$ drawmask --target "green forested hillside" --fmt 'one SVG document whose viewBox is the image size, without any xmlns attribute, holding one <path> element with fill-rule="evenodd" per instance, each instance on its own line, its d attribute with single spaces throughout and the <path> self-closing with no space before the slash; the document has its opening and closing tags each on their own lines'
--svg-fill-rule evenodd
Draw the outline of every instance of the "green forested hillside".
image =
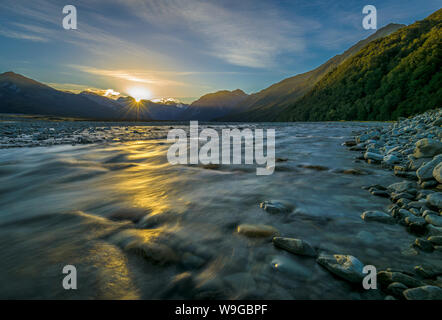
<svg viewBox="0 0 442 320">
<path fill-rule="evenodd" d="M 323 77 L 308 93 L 295 103 L 278 112 L 277 120 L 287 121 L 359 120 L 386 120 L 395 119 L 400 116 L 407 116 L 438 107 L 442 107 L 442 76 L 441 72 L 442 62 L 442 8 L 426 19 L 400 29 L 391 35 L 371 42 L 356 54 Z"/>
</svg>

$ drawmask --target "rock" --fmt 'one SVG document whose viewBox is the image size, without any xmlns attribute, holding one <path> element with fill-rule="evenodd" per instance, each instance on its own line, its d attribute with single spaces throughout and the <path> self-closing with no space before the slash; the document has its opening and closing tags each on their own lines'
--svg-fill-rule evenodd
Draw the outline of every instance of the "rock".
<svg viewBox="0 0 442 320">
<path fill-rule="evenodd" d="M 434 245 L 442 245 L 442 236 L 431 236 L 426 239 Z"/>
<path fill-rule="evenodd" d="M 402 193 L 393 193 L 392 192 L 391 197 L 393 201 L 397 201 L 402 198 L 410 200 L 414 200 L 415 196 L 414 196 L 409 193 L 405 192 L 400 192 Z"/>
<path fill-rule="evenodd" d="M 436 207 L 440 209 L 442 209 L 442 193 L 438 192 L 436 192 L 427 196 L 427 201 L 431 206 Z"/>
<path fill-rule="evenodd" d="M 402 298 L 403 296 L 403 291 L 409 288 L 403 284 L 399 282 L 394 282 L 390 284 L 389 284 L 386 290 L 388 293 L 394 296 Z"/>
<path fill-rule="evenodd" d="M 409 232 L 418 236 L 422 236 L 426 234 L 427 232 L 426 224 L 414 223 L 410 223 L 409 225 L 408 223 L 407 229 Z"/>
<path fill-rule="evenodd" d="M 377 276 L 378 280 L 381 285 L 385 287 L 394 282 L 398 282 L 402 283 L 408 287 L 411 288 L 422 286 L 422 285 L 421 281 L 419 281 L 410 276 L 407 275 L 401 272 L 381 271 L 377 273 Z"/>
<path fill-rule="evenodd" d="M 317 258 L 317 262 L 324 267 L 329 271 L 334 274 L 350 282 L 360 284 L 365 276 L 363 272 L 364 264 L 356 258 L 350 255 L 341 255 L 337 254 L 333 255 L 326 255 L 322 254 Z"/>
<path fill-rule="evenodd" d="M 365 211 L 361 216 L 361 218 L 365 221 L 369 222 L 374 221 L 379 222 L 392 224 L 395 222 L 393 217 L 392 217 L 385 213 L 380 211 Z"/>
<path fill-rule="evenodd" d="M 426 227 L 430 236 L 442 236 L 442 227 L 437 227 L 430 224 L 429 223 Z"/>
<path fill-rule="evenodd" d="M 400 159 L 396 156 L 392 154 L 390 154 L 388 155 L 383 158 L 383 162 L 389 165 L 393 165 L 400 162 Z"/>
<path fill-rule="evenodd" d="M 433 250 L 433 246 L 431 242 L 423 239 L 416 239 L 414 245 L 416 247 L 422 250 L 423 251 L 428 252 L 432 252 Z"/>
<path fill-rule="evenodd" d="M 240 234 L 250 238 L 263 238 L 272 237 L 278 235 L 278 231 L 274 227 L 266 225 L 241 224 L 241 225 L 237 227 L 237 232 Z"/>
<path fill-rule="evenodd" d="M 159 264 L 163 264 L 174 263 L 178 261 L 178 257 L 172 249 L 166 245 L 158 242 L 156 238 L 160 235 L 160 231 L 155 229 L 128 229 L 118 233 L 111 238 L 111 241 L 122 247 L 126 251 L 130 251 L 139 254 L 147 259 Z"/>
<path fill-rule="evenodd" d="M 261 202 L 259 207 L 270 213 L 289 213 L 293 211 L 294 207 L 294 205 L 286 201 L 278 200 L 271 200 L 267 201 Z"/>
<path fill-rule="evenodd" d="M 442 300 L 442 289 L 436 286 L 432 286 L 428 285 L 427 286 L 423 286 L 411 289 L 408 289 L 403 292 L 403 294 L 407 300 Z"/>
<path fill-rule="evenodd" d="M 430 214 L 427 214 L 425 217 L 426 222 L 433 225 L 438 227 L 442 227 L 442 216 Z"/>
<path fill-rule="evenodd" d="M 440 183 L 442 183 L 442 163 L 441 161 L 433 170 L 433 175 L 434 179 L 438 181 Z"/>
<path fill-rule="evenodd" d="M 374 190 L 370 192 L 372 195 L 382 197 L 389 198 L 390 196 L 390 194 L 386 191 L 378 190 Z"/>
<path fill-rule="evenodd" d="M 426 224 L 426 222 L 424 218 L 415 216 L 409 216 L 405 218 L 405 221 L 407 225 L 415 224 L 423 226 L 427 225 Z"/>
<path fill-rule="evenodd" d="M 415 266 L 414 270 L 415 270 L 417 274 L 424 278 L 432 278 L 437 276 L 438 275 L 442 274 L 442 270 L 438 270 L 430 266 Z"/>
<path fill-rule="evenodd" d="M 421 166 L 416 172 L 417 175 L 420 181 L 425 181 L 432 180 L 433 178 L 433 172 L 436 166 L 442 163 L 442 155 L 440 155 L 435 157 L 430 161 Z"/>
<path fill-rule="evenodd" d="M 391 192 L 399 193 L 406 192 L 412 194 L 416 194 L 416 183 L 414 182 L 406 181 L 402 181 L 404 182 L 400 182 L 392 184 L 386 188 Z"/>
<path fill-rule="evenodd" d="M 364 158 L 367 160 L 370 160 L 381 161 L 385 158 L 380 154 L 379 154 L 372 152 L 367 152 L 364 154 Z"/>
<path fill-rule="evenodd" d="M 311 246 L 311 244 L 306 241 L 299 239 L 288 238 L 278 237 L 274 237 L 273 240 L 273 244 L 277 247 L 281 248 L 295 254 L 308 256 L 315 257 L 317 256 L 315 249 Z"/>
<path fill-rule="evenodd" d="M 425 181 L 420 183 L 420 187 L 424 189 L 430 189 L 435 187 L 439 184 L 438 183 L 436 180 L 432 179 L 433 180 Z"/>
<path fill-rule="evenodd" d="M 442 153 L 442 143 L 438 141 L 431 139 L 426 138 L 420 140 L 416 143 L 416 147 L 413 156 L 417 158 L 429 157 L 433 157 L 434 156 Z"/>
<path fill-rule="evenodd" d="M 343 145 L 348 147 L 352 147 L 357 145 L 357 142 L 353 140 L 348 140 L 350 141 L 345 141 L 343 144 Z"/>
</svg>

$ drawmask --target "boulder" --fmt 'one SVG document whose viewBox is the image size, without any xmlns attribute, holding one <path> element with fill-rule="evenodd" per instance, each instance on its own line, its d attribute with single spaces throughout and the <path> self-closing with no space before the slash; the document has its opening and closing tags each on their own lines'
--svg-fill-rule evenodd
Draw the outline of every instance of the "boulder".
<svg viewBox="0 0 442 320">
<path fill-rule="evenodd" d="M 367 160 L 370 160 L 381 161 L 385 158 L 384 157 L 383 155 L 372 152 L 367 152 L 364 154 L 364 158 Z"/>
<path fill-rule="evenodd" d="M 362 280 L 365 276 L 363 272 L 364 264 L 356 258 L 350 255 L 341 255 L 337 254 L 333 255 L 328 255 L 322 254 L 317 258 L 317 262 L 329 271 L 334 274 L 350 282 L 355 283 L 362 283 Z"/>
<path fill-rule="evenodd" d="M 418 141 L 415 146 L 416 146 L 414 152 L 413 156 L 416 158 L 431 157 L 442 153 L 442 143 L 436 140 L 426 138 Z"/>
<path fill-rule="evenodd" d="M 429 194 L 427 197 L 427 201 L 431 206 L 436 207 L 440 209 L 442 209 L 442 193 L 437 192 L 435 193 Z"/>
<path fill-rule="evenodd" d="M 442 155 L 438 155 L 433 158 L 434 159 L 424 164 L 416 171 L 417 177 L 418 177 L 420 181 L 428 181 L 433 179 L 433 172 L 437 165 L 441 164 L 442 162 Z"/>
<path fill-rule="evenodd" d="M 434 179 L 438 181 L 440 183 L 442 183 L 442 163 L 439 163 L 433 170 L 433 175 Z"/>
<path fill-rule="evenodd" d="M 408 300 L 442 300 L 442 289 L 436 286 L 426 285 L 428 286 L 423 286 L 415 288 L 405 290 L 403 293 L 404 297 Z"/>
<path fill-rule="evenodd" d="M 306 241 L 299 239 L 279 237 L 274 237 L 273 240 L 273 244 L 277 247 L 281 248 L 295 254 L 308 256 L 315 257 L 317 256 L 315 249 L 311 246 L 311 244 Z"/>
<path fill-rule="evenodd" d="M 386 188 L 391 192 L 400 193 L 406 192 L 411 194 L 415 194 L 416 192 L 416 183 L 414 182 L 406 181 L 402 181 L 404 182 L 400 182 L 392 184 Z"/>
<path fill-rule="evenodd" d="M 442 216 L 430 214 L 427 214 L 425 217 L 426 222 L 433 225 L 437 227 L 442 227 Z"/>
</svg>

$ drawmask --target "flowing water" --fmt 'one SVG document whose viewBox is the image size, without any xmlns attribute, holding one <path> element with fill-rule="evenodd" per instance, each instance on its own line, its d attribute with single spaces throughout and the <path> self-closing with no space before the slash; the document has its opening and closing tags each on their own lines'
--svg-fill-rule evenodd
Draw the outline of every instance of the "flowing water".
<svg viewBox="0 0 442 320">
<path fill-rule="evenodd" d="M 3 135 L 3 146 L 22 146 L 0 150 L 0 298 L 113 299 L 129 298 L 152 299 L 210 298 L 247 299 L 358 299 L 383 298 L 382 294 L 363 290 L 335 277 L 309 257 L 296 256 L 274 247 L 269 239 L 248 238 L 235 232 L 239 224 L 263 224 L 275 227 L 281 235 L 307 240 L 321 252 L 351 254 L 366 264 L 376 265 L 378 270 L 389 267 L 405 269 L 411 268 L 424 258 L 431 262 L 431 254 L 422 253 L 417 258 L 402 253 L 415 239 L 403 226 L 364 222 L 359 216 L 366 210 L 386 210 L 388 199 L 371 196 L 362 186 L 377 184 L 387 185 L 401 180 L 384 169 L 353 160 L 357 154 L 340 145 L 355 132 L 376 124 L 361 123 L 231 124 L 205 124 L 216 129 L 228 127 L 276 129 L 276 156 L 288 161 L 277 162 L 274 175 L 257 176 L 254 166 L 225 165 L 215 168 L 198 165 L 172 165 L 167 162 L 166 155 L 169 145 L 166 139 L 169 128 L 186 128 L 185 124 L 145 125 L 88 123 L 38 122 L 3 122 L 2 127 L 21 128 L 17 136 Z M 260 201 L 280 199 L 292 202 L 297 207 L 292 213 L 270 214 L 259 207 Z M 26 147 L 36 142 L 28 128 L 33 132 L 64 132 L 59 139 L 52 138 L 53 146 Z M 63 290 L 64 265 L 74 265 L 77 270 L 77 290 Z M 100 137 L 97 143 L 82 145 L 63 144 L 74 135 L 85 132 Z M 362 169 L 366 175 L 348 175 L 338 169 Z M 319 165 L 327 168 L 309 168 L 302 165 Z M 152 255 L 141 254 L 145 247 Z"/>
</svg>

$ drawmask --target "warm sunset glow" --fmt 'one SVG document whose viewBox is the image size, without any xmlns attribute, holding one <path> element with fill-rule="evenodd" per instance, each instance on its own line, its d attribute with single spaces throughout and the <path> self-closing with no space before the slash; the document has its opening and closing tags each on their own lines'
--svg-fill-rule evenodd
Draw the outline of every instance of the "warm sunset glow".
<svg viewBox="0 0 442 320">
<path fill-rule="evenodd" d="M 138 102 L 142 100 L 147 100 L 151 98 L 151 94 L 149 90 L 143 87 L 133 87 L 129 89 L 128 90 L 128 94 L 134 98 L 136 102 Z"/>
</svg>

